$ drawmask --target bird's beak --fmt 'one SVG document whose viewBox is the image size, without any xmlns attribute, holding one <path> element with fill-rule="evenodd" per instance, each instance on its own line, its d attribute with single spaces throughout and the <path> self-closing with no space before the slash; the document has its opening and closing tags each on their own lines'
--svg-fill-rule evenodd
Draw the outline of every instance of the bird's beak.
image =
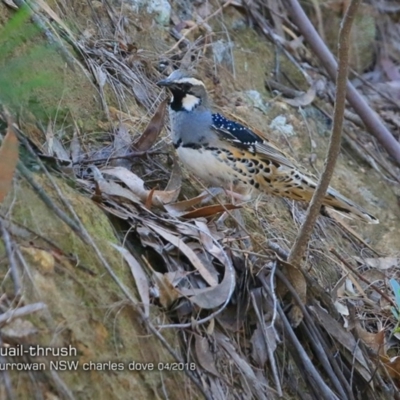
<svg viewBox="0 0 400 400">
<path fill-rule="evenodd" d="M 169 81 L 171 80 L 165 79 L 163 80 L 162 80 L 156 83 L 158 85 L 156 86 L 165 87 L 169 87 L 173 85 L 173 82 Z"/>
</svg>

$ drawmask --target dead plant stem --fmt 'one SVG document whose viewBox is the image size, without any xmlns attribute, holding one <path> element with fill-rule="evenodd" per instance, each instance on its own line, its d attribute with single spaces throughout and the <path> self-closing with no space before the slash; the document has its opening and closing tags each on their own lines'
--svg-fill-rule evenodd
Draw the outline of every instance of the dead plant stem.
<svg viewBox="0 0 400 400">
<path fill-rule="evenodd" d="M 324 170 L 321 176 L 317 187 L 307 211 L 306 219 L 302 226 L 289 255 L 288 262 L 294 265 L 300 265 L 321 208 L 322 202 L 328 188 L 340 150 L 343 123 L 345 107 L 347 79 L 348 70 L 351 28 L 359 5 L 362 0 L 352 0 L 343 19 L 339 35 L 338 52 L 338 67 L 336 83 L 336 91 L 334 112 L 333 127 L 326 158 Z M 297 3 L 297 0 L 289 0 L 290 3 Z"/>
</svg>

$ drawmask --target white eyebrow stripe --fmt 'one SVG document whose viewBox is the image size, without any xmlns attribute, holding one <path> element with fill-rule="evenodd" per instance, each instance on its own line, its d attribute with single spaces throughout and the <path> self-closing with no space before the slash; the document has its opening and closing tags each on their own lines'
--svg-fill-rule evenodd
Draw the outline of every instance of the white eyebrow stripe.
<svg viewBox="0 0 400 400">
<path fill-rule="evenodd" d="M 200 86 L 198 85 L 205 87 L 204 83 L 201 81 L 192 77 L 188 77 L 186 78 L 182 78 L 178 80 L 177 80 L 174 82 L 178 84 L 183 83 L 188 83 L 195 86 Z"/>
</svg>

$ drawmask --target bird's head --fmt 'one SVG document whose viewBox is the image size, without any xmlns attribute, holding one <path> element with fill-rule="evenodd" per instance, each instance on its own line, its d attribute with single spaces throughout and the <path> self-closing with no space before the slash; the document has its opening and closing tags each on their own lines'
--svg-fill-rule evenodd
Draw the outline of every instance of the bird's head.
<svg viewBox="0 0 400 400">
<path fill-rule="evenodd" d="M 175 111 L 185 111 L 189 112 L 192 111 L 198 107 L 208 107 L 208 98 L 206 89 L 204 83 L 200 80 L 181 70 L 176 70 L 165 79 L 158 82 L 158 86 L 166 87 L 171 91 L 172 95 L 170 106 Z"/>
</svg>

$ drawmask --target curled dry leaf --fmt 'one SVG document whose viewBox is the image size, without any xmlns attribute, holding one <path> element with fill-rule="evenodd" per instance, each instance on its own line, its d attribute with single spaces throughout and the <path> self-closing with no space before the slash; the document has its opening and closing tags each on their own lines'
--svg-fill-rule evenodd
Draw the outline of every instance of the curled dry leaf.
<svg viewBox="0 0 400 400">
<path fill-rule="evenodd" d="M 18 140 L 11 126 L 11 122 L 9 122 L 8 130 L 0 149 L 0 204 L 2 202 L 8 193 L 11 187 L 13 178 L 18 161 L 19 157 L 18 146 Z"/>
<path fill-rule="evenodd" d="M 114 176 L 123 182 L 132 192 L 136 196 L 145 204 L 150 194 L 151 190 L 145 189 L 144 185 L 144 181 L 135 174 L 123 167 L 114 167 L 112 168 L 108 168 L 102 169 L 102 173 Z M 152 204 L 156 206 L 162 206 L 165 204 L 176 200 L 176 198 L 179 193 L 179 189 L 167 191 L 154 190 L 152 197 Z"/>
<path fill-rule="evenodd" d="M 293 99 L 282 98 L 288 104 L 294 107 L 304 107 L 311 104 L 314 100 L 316 95 L 316 91 L 314 87 L 310 87 L 310 89 L 305 93 Z"/>
<path fill-rule="evenodd" d="M 188 296 L 189 300 L 204 309 L 212 309 L 217 307 L 225 303 L 229 298 L 233 290 L 235 281 L 234 278 L 234 272 L 227 268 L 226 267 L 224 277 L 221 283 L 214 286 L 210 288 L 196 289 L 185 289 L 183 288 L 179 290 L 183 295 Z"/>
<path fill-rule="evenodd" d="M 156 141 L 164 125 L 166 110 L 166 106 L 169 100 L 165 99 L 158 107 L 156 112 L 150 121 L 145 130 L 141 136 L 133 146 L 135 150 L 140 151 L 146 151 L 150 149 Z"/>
<path fill-rule="evenodd" d="M 125 260 L 128 264 L 130 268 L 136 284 L 138 292 L 143 304 L 145 314 L 148 318 L 149 314 L 150 301 L 149 298 L 149 285 L 147 277 L 142 267 L 138 261 L 133 256 L 130 252 L 123 247 L 113 244 L 111 245 L 119 251 Z"/>
</svg>

